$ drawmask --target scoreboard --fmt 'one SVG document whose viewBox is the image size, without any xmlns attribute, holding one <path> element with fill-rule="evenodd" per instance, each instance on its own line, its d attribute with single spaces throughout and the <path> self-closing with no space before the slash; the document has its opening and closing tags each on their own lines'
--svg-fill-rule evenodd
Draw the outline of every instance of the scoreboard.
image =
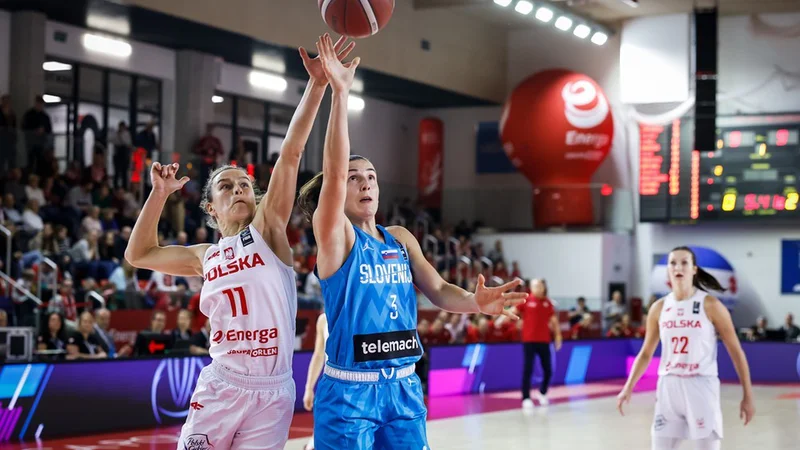
<svg viewBox="0 0 800 450">
<path fill-rule="evenodd" d="M 639 193 L 641 222 L 689 222 L 789 218 L 800 219 L 799 201 L 800 153 L 800 114 L 792 115 L 733 116 L 717 118 L 717 140 L 714 150 L 701 152 L 694 149 L 694 119 L 688 116 L 660 126 L 640 125 L 640 172 Z"/>
</svg>

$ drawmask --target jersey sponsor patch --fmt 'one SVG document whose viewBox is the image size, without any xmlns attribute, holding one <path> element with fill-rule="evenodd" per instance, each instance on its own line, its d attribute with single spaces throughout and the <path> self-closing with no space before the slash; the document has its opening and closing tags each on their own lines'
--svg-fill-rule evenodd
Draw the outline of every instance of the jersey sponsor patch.
<svg viewBox="0 0 800 450">
<path fill-rule="evenodd" d="M 693 306 L 693 314 L 699 314 L 700 310 L 700 302 L 698 301 L 694 301 Z"/>
<path fill-rule="evenodd" d="M 254 240 L 251 233 L 249 228 L 247 228 L 240 233 L 243 246 L 246 247 L 254 243 Z"/>
<path fill-rule="evenodd" d="M 416 330 L 406 330 L 394 332 L 359 335 L 354 335 L 354 360 L 357 362 L 362 362 L 382 360 L 387 360 L 412 356 L 418 356 L 422 355 L 422 350 L 419 343 Z"/>
</svg>

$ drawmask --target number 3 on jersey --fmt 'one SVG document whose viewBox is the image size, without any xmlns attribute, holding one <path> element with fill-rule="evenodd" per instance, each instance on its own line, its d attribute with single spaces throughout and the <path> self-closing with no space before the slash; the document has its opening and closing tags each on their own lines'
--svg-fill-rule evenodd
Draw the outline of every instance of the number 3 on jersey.
<svg viewBox="0 0 800 450">
<path fill-rule="evenodd" d="M 237 302 L 237 296 L 241 307 L 241 315 L 247 315 L 248 313 L 246 296 L 242 287 L 234 287 L 236 288 L 223 290 L 223 294 L 227 297 L 230 303 L 232 312 L 232 317 L 238 317 Z"/>
<path fill-rule="evenodd" d="M 397 295 L 393 294 L 390 294 L 391 305 L 392 311 L 390 314 L 390 318 L 395 321 L 399 316 L 397 304 Z"/>
<path fill-rule="evenodd" d="M 673 346 L 673 354 L 688 354 L 687 348 L 689 339 L 685 336 L 674 336 L 670 339 Z"/>
</svg>

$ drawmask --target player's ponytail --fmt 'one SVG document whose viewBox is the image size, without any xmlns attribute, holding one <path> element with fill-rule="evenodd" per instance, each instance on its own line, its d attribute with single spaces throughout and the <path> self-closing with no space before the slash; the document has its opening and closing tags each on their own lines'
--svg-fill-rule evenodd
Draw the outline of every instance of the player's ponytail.
<svg viewBox="0 0 800 450">
<path fill-rule="evenodd" d="M 693 280 L 693 285 L 697 288 L 707 292 L 710 291 L 722 292 L 726 291 L 715 277 L 701 268 L 697 266 L 697 272 Z"/>
<path fill-rule="evenodd" d="M 695 253 L 688 247 L 684 246 L 673 248 L 671 252 L 680 251 L 688 252 L 692 258 L 692 264 L 698 269 L 693 279 L 693 286 L 706 292 L 710 291 L 725 292 L 726 290 L 715 277 L 697 265 L 697 261 Z"/>
<path fill-rule="evenodd" d="M 319 172 L 310 180 L 303 185 L 299 192 L 297 200 L 297 206 L 303 214 L 310 224 L 312 221 L 314 212 L 318 206 L 323 182 L 323 173 Z M 348 161 L 359 160 L 370 161 L 366 158 L 359 155 L 351 155 Z"/>
</svg>

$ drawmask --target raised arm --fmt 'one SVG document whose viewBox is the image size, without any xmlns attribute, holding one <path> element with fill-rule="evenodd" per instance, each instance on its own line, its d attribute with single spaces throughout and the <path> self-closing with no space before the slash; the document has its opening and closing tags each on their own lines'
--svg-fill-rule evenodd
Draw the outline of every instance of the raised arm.
<svg viewBox="0 0 800 450">
<path fill-rule="evenodd" d="M 504 308 L 522 303 L 527 295 L 526 293 L 511 292 L 523 282 L 518 279 L 498 287 L 486 287 L 484 277 L 479 275 L 475 294 L 471 293 L 454 284 L 446 282 L 439 273 L 427 260 L 418 242 L 411 232 L 400 226 L 391 226 L 386 229 L 400 242 L 405 245 L 408 251 L 415 284 L 432 303 L 441 309 L 452 312 L 461 313 L 482 313 L 490 315 L 504 315 L 514 319 L 519 319 L 512 311 Z"/>
<path fill-rule="evenodd" d="M 294 203 L 299 165 L 327 86 L 328 82 L 319 57 L 311 59 L 304 48 L 300 48 L 299 52 L 309 76 L 309 80 L 303 96 L 292 118 L 277 161 L 271 176 L 267 192 L 256 213 L 253 224 L 268 240 L 271 247 L 285 263 L 291 264 L 292 256 L 286 236 L 286 229 L 290 220 Z M 354 41 L 343 49 L 347 37 L 341 37 L 334 47 L 340 59 L 345 58 L 355 46 Z"/>
<path fill-rule="evenodd" d="M 332 102 L 330 116 L 324 145 L 323 160 L 323 180 L 318 205 L 313 217 L 313 227 L 319 250 L 318 268 L 321 279 L 325 279 L 338 269 L 355 240 L 355 235 L 344 212 L 348 174 L 350 150 L 349 133 L 347 119 L 347 103 L 356 68 L 360 61 L 357 57 L 352 62 L 344 64 L 338 59 L 329 36 L 323 36 L 317 43 L 321 63 L 332 88 Z"/>
<path fill-rule="evenodd" d="M 707 314 L 714 326 L 721 340 L 725 346 L 731 359 L 738 376 L 743 389 L 743 398 L 740 404 L 740 418 L 744 419 L 744 424 L 747 425 L 755 413 L 754 403 L 750 373 L 748 363 L 738 338 L 729 312 L 726 308 L 723 303 L 716 298 L 708 295 L 703 303 Z"/>
<path fill-rule="evenodd" d="M 177 181 L 175 177 L 179 167 L 177 163 L 164 166 L 155 161 L 151 168 L 151 178 L 153 189 L 148 197 L 134 226 L 125 253 L 125 258 L 134 267 L 147 269 L 177 276 L 202 276 L 202 259 L 210 244 L 200 244 L 188 247 L 180 246 L 159 246 L 157 231 L 157 225 L 164 206 L 169 195 L 180 189 L 190 180 L 187 176 Z"/>
<path fill-rule="evenodd" d="M 647 317 L 647 324 L 645 338 L 642 346 L 634 362 L 632 370 L 626 383 L 623 389 L 618 396 L 618 409 L 622 415 L 624 415 L 622 407 L 624 403 L 629 402 L 633 389 L 645 372 L 651 361 L 654 353 L 659 343 L 660 337 L 659 327 L 658 323 L 663 305 L 663 299 L 654 303 Z"/>
</svg>

